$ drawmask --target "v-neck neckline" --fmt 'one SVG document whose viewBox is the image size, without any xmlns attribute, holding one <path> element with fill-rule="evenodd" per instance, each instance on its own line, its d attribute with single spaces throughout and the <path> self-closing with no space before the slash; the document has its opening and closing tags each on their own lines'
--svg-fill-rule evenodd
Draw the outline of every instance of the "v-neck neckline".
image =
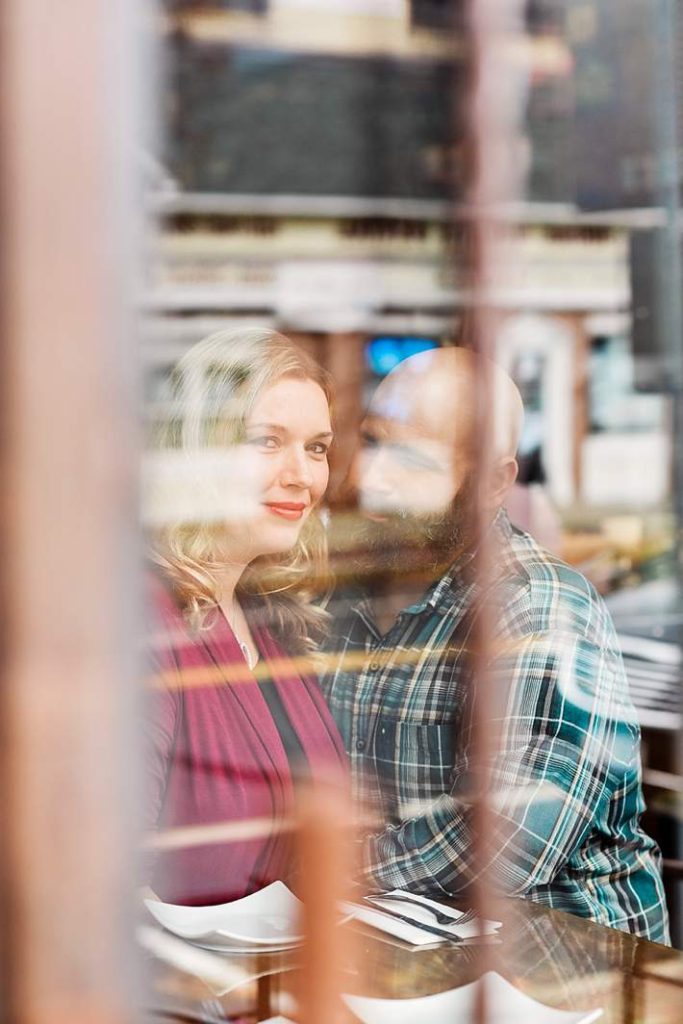
<svg viewBox="0 0 683 1024">
<path fill-rule="evenodd" d="M 250 673 L 254 673 L 258 666 L 266 661 L 264 653 L 259 642 L 258 631 L 248 626 L 256 653 L 256 660 L 252 665 L 249 658 L 245 657 L 245 650 L 249 652 L 248 646 L 241 641 L 233 626 L 221 605 L 217 603 L 216 608 L 218 621 L 210 626 L 210 632 L 218 635 L 218 642 L 222 645 L 223 635 L 233 640 L 241 659 Z"/>
</svg>

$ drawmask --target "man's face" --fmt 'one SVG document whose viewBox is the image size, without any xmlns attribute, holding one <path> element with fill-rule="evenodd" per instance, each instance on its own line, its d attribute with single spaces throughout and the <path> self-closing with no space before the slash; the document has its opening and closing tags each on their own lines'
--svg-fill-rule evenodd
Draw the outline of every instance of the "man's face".
<svg viewBox="0 0 683 1024">
<path fill-rule="evenodd" d="M 354 467 L 354 477 L 361 510 L 367 517 L 378 521 L 398 517 L 402 519 L 439 516 L 445 513 L 458 493 L 466 474 L 465 460 L 458 460 L 452 442 L 426 435 L 408 423 L 400 423 L 370 415 L 364 422 L 361 433 L 361 444 Z"/>
<path fill-rule="evenodd" d="M 406 374 L 385 380 L 378 388 L 361 431 L 361 445 L 354 467 L 354 480 L 362 512 L 371 519 L 441 517 L 451 507 L 468 475 L 467 439 L 460 425 L 466 416 L 458 406 L 455 388 L 431 376 L 410 375 Z"/>
<path fill-rule="evenodd" d="M 407 571 L 419 564 L 434 566 L 449 562 L 464 540 L 471 501 L 473 481 L 463 436 L 459 445 L 453 389 L 448 392 L 449 408 L 444 408 L 443 396 L 424 386 L 406 388 L 402 379 L 396 388 L 389 380 L 379 387 L 361 431 L 361 444 L 353 466 L 353 479 L 365 525 L 361 530 L 362 544 L 375 560 L 374 571 L 390 568 Z"/>
</svg>

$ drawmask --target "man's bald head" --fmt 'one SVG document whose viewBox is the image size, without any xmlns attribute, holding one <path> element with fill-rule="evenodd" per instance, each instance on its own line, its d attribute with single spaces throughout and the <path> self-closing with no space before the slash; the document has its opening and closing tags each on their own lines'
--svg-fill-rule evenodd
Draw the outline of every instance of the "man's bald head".
<svg viewBox="0 0 683 1024">
<path fill-rule="evenodd" d="M 517 387 L 505 371 L 496 364 L 465 348 L 440 348 L 414 355 L 401 362 L 380 384 L 371 403 L 370 416 L 409 425 L 428 436 L 461 447 L 471 453 L 474 447 L 474 433 L 477 424 L 476 403 L 478 395 L 477 376 L 486 371 L 491 391 L 491 432 L 494 458 L 516 456 L 523 420 L 523 404 Z"/>
</svg>

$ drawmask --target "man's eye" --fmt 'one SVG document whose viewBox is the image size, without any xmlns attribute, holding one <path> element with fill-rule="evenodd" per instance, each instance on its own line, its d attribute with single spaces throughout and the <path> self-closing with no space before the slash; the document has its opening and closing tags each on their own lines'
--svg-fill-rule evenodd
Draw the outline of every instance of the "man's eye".
<svg viewBox="0 0 683 1024">
<path fill-rule="evenodd" d="M 329 447 L 327 444 L 320 442 L 315 442 L 309 446 L 309 450 L 315 454 L 321 456 L 326 456 L 329 451 Z"/>
<path fill-rule="evenodd" d="M 373 435 L 365 433 L 361 433 L 361 441 L 362 445 L 366 448 L 377 448 L 379 445 L 379 440 Z"/>
<path fill-rule="evenodd" d="M 415 449 L 396 445 L 393 449 L 397 459 L 401 464 L 409 468 L 429 470 L 438 470 L 440 467 L 432 458 Z"/>
</svg>

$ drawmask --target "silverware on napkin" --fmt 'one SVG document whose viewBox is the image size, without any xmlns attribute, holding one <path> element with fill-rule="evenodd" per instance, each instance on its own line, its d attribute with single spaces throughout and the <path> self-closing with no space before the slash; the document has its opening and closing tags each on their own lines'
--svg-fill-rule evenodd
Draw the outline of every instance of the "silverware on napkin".
<svg viewBox="0 0 683 1024">
<path fill-rule="evenodd" d="M 365 897 L 366 901 L 371 904 L 373 911 L 395 919 L 418 929 L 440 937 L 454 943 L 460 943 L 464 941 L 463 938 L 445 928 L 423 922 L 402 914 L 391 908 L 379 907 L 373 897 Z"/>
<path fill-rule="evenodd" d="M 447 925 L 462 925 L 471 923 L 476 917 L 476 911 L 472 909 L 454 916 L 457 912 L 445 913 L 430 905 L 410 896 L 396 893 L 372 893 L 363 898 L 370 902 L 379 901 L 394 901 L 398 903 L 407 903 L 422 908 L 432 914 L 438 924 Z"/>
</svg>

